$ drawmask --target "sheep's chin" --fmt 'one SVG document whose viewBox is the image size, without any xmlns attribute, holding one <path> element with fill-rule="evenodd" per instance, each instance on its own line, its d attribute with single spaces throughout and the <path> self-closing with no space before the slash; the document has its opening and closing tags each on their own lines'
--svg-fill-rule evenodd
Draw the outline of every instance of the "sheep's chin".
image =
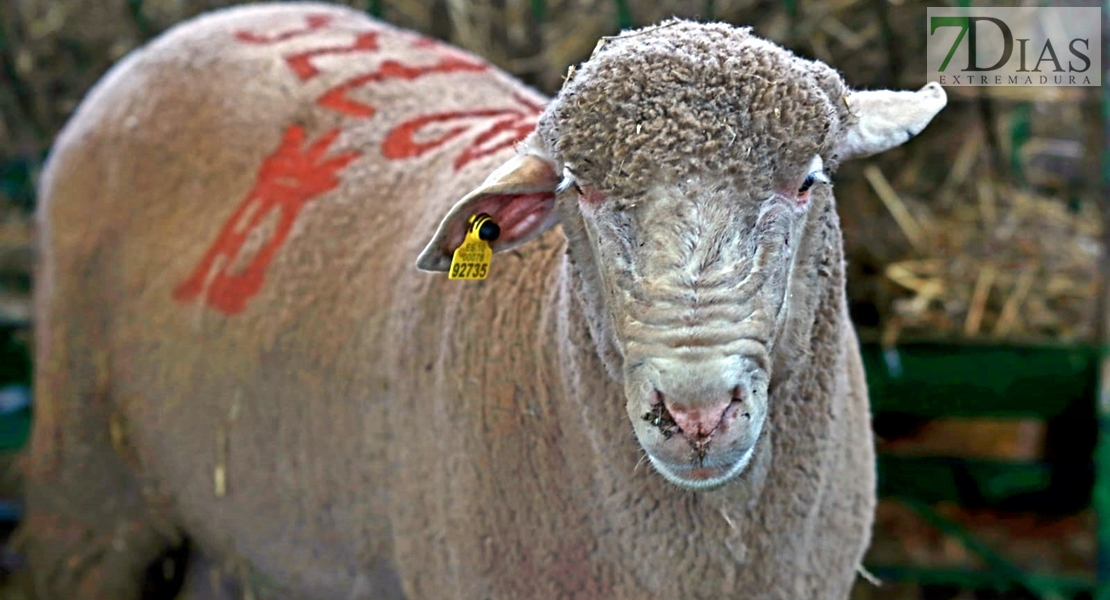
<svg viewBox="0 0 1110 600">
<path fill-rule="evenodd" d="M 693 479 L 679 476 L 667 465 L 648 453 L 649 460 L 658 473 L 666 480 L 681 487 L 694 491 L 706 491 L 718 488 L 735 479 L 745 470 L 753 457 L 756 446 L 753 445 L 731 466 L 726 469 L 698 469 L 706 471 L 717 471 L 717 474 L 713 474 L 703 478 Z"/>
</svg>

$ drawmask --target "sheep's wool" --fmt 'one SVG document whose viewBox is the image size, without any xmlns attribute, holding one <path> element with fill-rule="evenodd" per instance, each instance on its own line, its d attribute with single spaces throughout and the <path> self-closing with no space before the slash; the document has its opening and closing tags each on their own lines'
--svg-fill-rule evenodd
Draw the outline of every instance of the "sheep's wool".
<svg viewBox="0 0 1110 600">
<path fill-rule="evenodd" d="M 581 180 L 610 195 L 628 199 L 659 183 L 673 183 L 698 174 L 716 174 L 743 186 L 777 190 L 799 175 L 779 168 L 804 163 L 815 154 L 823 154 L 827 166 L 835 165 L 836 157 L 829 155 L 833 141 L 850 115 L 844 98 L 848 90 L 840 76 L 828 65 L 803 59 L 750 33 L 750 28 L 738 28 L 723 24 L 703 24 L 674 19 L 656 26 L 626 32 L 605 42 L 584 65 L 575 71 L 540 119 L 539 131 L 548 148 Z"/>
</svg>

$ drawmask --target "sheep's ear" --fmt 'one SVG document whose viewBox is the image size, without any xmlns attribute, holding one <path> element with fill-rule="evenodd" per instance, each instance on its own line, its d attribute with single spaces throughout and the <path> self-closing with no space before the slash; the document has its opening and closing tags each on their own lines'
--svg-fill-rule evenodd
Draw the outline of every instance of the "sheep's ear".
<svg viewBox="0 0 1110 600">
<path fill-rule="evenodd" d="M 846 99 L 850 111 L 855 117 L 855 121 L 840 140 L 835 153 L 841 160 L 864 157 L 888 150 L 904 143 L 921 132 L 941 109 L 945 107 L 947 100 L 945 90 L 934 81 L 917 91 L 892 91 L 888 90 L 860 91 L 849 94 Z"/>
<path fill-rule="evenodd" d="M 556 190 L 560 180 L 554 162 L 549 158 L 531 153 L 520 153 L 489 175 L 485 182 L 457 202 L 442 220 L 436 232 L 415 263 L 419 270 L 434 272 L 444 272 L 449 270 L 453 253 L 464 241 L 470 216 L 481 213 L 487 213 L 500 228 L 500 236 L 489 244 L 495 253 L 516 247 L 543 233 L 555 223 L 554 207 Z"/>
</svg>

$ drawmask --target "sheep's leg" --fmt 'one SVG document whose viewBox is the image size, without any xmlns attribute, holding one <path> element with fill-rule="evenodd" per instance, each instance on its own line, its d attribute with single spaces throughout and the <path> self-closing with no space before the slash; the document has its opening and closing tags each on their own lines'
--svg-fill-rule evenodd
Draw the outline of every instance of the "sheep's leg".
<svg viewBox="0 0 1110 600">
<path fill-rule="evenodd" d="M 109 399 L 105 351 L 88 291 L 80 289 L 77 281 L 53 280 L 53 290 L 40 296 L 35 375 L 36 385 L 35 416 L 26 481 L 26 513 L 16 537 L 16 547 L 26 559 L 34 597 L 43 600 L 130 600 L 139 598 L 146 568 L 174 541 L 176 533 L 159 514 L 141 491 L 135 460 L 126 446 L 123 417 Z"/>
<path fill-rule="evenodd" d="M 146 569 L 173 541 L 173 532 L 158 529 L 138 491 L 124 483 L 109 461 L 94 460 L 83 452 L 67 453 L 66 462 L 57 474 L 31 473 L 27 485 L 27 511 L 17 536 L 17 547 L 26 558 L 35 598 L 42 600 L 62 600 L 78 598 L 90 600 L 130 600 L 139 598 Z"/>
</svg>

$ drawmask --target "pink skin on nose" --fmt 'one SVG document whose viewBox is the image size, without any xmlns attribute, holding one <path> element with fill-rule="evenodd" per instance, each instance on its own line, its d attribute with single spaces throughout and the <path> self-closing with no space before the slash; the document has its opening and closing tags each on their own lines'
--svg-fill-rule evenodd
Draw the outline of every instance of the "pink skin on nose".
<svg viewBox="0 0 1110 600">
<path fill-rule="evenodd" d="M 731 400 L 711 405 L 688 406 L 675 403 L 665 400 L 664 403 L 674 421 L 688 439 L 695 442 L 705 441 L 717 428 L 721 422 L 725 413 L 731 404 Z"/>
</svg>

